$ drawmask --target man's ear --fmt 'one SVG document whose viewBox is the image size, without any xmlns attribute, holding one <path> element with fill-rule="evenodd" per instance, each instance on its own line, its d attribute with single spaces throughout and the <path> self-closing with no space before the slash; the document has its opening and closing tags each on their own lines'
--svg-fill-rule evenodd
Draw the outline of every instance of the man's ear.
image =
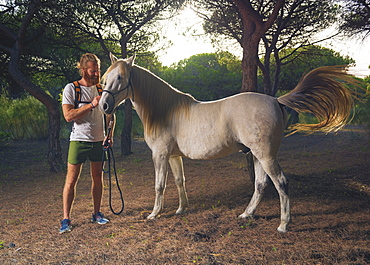
<svg viewBox="0 0 370 265">
<path fill-rule="evenodd" d="M 118 59 L 119 58 L 115 57 L 110 51 L 109 57 L 110 55 L 111 62 L 112 64 L 116 62 Z"/>
</svg>

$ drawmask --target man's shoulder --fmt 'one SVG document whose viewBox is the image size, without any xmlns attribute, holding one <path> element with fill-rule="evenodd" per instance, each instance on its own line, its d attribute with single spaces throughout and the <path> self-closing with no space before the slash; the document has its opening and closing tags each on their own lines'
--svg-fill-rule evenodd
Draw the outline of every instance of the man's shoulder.
<svg viewBox="0 0 370 265">
<path fill-rule="evenodd" d="M 75 88 L 73 84 L 74 83 L 69 83 L 64 87 L 62 100 L 62 104 L 74 104 L 75 92 Z"/>
<path fill-rule="evenodd" d="M 74 86 L 73 82 L 66 84 L 64 88 L 64 90 L 68 90 L 73 89 L 75 88 L 75 84 Z"/>
</svg>

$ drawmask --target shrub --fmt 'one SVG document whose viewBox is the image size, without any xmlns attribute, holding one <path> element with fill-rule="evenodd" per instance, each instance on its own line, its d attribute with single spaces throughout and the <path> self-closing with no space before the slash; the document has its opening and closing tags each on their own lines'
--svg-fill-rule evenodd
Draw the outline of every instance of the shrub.
<svg viewBox="0 0 370 265">
<path fill-rule="evenodd" d="M 355 110 L 355 114 L 353 119 L 351 123 L 353 124 L 360 125 L 365 128 L 370 135 L 370 96 L 367 96 L 363 101 L 356 104 Z"/>
<path fill-rule="evenodd" d="M 48 114 L 45 106 L 35 98 L 30 96 L 23 98 L 13 100 L 4 96 L 0 96 L 0 104 L 3 106 L 0 110 L 0 132 L 7 135 L 11 139 L 15 140 L 26 139 L 46 139 L 48 136 Z"/>
</svg>

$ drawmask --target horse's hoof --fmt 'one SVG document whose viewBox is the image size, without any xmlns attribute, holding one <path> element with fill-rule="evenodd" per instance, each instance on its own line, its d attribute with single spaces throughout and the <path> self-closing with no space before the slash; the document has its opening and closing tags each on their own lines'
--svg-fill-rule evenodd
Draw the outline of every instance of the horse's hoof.
<svg viewBox="0 0 370 265">
<path fill-rule="evenodd" d="M 248 219 L 253 218 L 253 215 L 248 214 L 244 213 L 240 215 L 239 214 L 238 218 L 243 219 Z"/>
<path fill-rule="evenodd" d="M 287 231 L 287 224 L 281 224 L 277 229 L 278 232 L 282 233 L 286 233 Z"/>
<path fill-rule="evenodd" d="M 177 215 L 181 215 L 186 213 L 186 210 L 184 209 L 179 209 L 174 213 Z"/>
<path fill-rule="evenodd" d="M 154 214 L 150 214 L 147 218 L 147 220 L 154 220 L 158 218 L 156 217 L 160 217 Z"/>
</svg>

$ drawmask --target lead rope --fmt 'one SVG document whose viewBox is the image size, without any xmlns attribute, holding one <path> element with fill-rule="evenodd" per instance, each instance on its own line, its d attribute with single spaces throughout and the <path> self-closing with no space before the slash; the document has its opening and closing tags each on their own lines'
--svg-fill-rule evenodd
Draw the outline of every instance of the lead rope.
<svg viewBox="0 0 370 265">
<path fill-rule="evenodd" d="M 113 214 L 118 215 L 122 213 L 124 209 L 124 200 L 122 192 L 120 187 L 116 170 L 115 161 L 113 150 L 113 149 L 110 145 L 109 141 L 109 136 L 112 128 L 113 122 L 113 115 L 112 118 L 110 122 L 109 123 L 107 135 L 108 137 L 106 141 L 105 141 L 103 145 L 103 149 L 102 166 L 103 172 L 108 174 L 109 186 L 109 205 L 111 210 Z M 121 206 L 121 208 L 119 212 L 115 212 L 112 205 L 112 181 L 111 166 L 111 162 L 113 162 L 112 166 L 114 171 L 117 188 L 120 194 Z M 107 158 L 108 170 L 104 170 L 104 166 L 105 154 L 107 154 Z"/>
</svg>

